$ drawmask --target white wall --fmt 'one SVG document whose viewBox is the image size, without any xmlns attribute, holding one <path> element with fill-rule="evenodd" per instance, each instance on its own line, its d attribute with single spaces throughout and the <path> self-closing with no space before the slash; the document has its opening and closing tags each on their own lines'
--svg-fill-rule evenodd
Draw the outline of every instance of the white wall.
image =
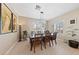
<svg viewBox="0 0 79 59">
<path fill-rule="evenodd" d="M 77 10 L 74 10 L 65 14 L 55 18 L 54 19 L 50 19 L 48 22 L 48 27 L 51 32 L 52 30 L 52 25 L 55 23 L 61 21 L 59 22 L 63 22 L 63 33 L 64 37 L 62 37 L 66 39 L 66 35 L 64 35 L 68 32 L 67 31 L 75 29 L 79 29 L 79 9 L 75 9 Z M 70 20 L 73 20 L 71 19 L 76 19 L 77 23 L 76 21 L 76 24 L 70 24 Z M 74 31 L 76 32 L 78 36 L 76 37 L 75 38 L 75 39 L 79 39 L 79 31 Z"/>
<path fill-rule="evenodd" d="M 25 30 L 27 30 L 30 35 L 31 30 L 32 31 L 36 31 L 39 30 L 37 31 L 41 30 L 42 32 L 42 27 L 43 23 L 38 19 L 31 18 L 20 16 L 19 17 L 19 22 L 22 26 L 22 31 Z M 35 26 L 36 23 L 37 28 L 33 27 Z"/>
<path fill-rule="evenodd" d="M 0 36 L 0 54 L 5 54 L 12 45 L 15 44 L 15 41 L 16 43 L 18 39 L 17 32 L 13 32 L 15 33 L 2 34 Z M 13 10 L 9 4 L 7 4 L 13 13 L 17 16 L 17 15 L 14 10 Z"/>
<path fill-rule="evenodd" d="M 17 32 L 15 33 L 11 33 L 0 35 L 0 54 L 2 54 L 6 53 L 11 46 L 16 42 L 17 38 Z"/>
</svg>

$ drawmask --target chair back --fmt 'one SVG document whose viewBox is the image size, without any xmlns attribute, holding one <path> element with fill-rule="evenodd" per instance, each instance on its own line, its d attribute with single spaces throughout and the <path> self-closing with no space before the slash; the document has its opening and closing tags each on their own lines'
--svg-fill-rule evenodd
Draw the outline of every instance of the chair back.
<svg viewBox="0 0 79 59">
<path fill-rule="evenodd" d="M 52 34 L 48 31 L 50 30 L 46 30 L 45 32 L 45 36 L 50 36 Z"/>
<path fill-rule="evenodd" d="M 31 36 L 34 36 L 35 35 L 35 31 L 31 31 Z"/>
<path fill-rule="evenodd" d="M 55 40 L 57 36 L 57 32 L 54 32 L 53 35 L 53 39 Z"/>
<path fill-rule="evenodd" d="M 41 34 L 41 31 L 37 31 L 37 34 Z"/>
<path fill-rule="evenodd" d="M 51 40 L 51 33 L 48 31 L 46 31 L 45 34 L 45 41 L 48 42 Z"/>
<path fill-rule="evenodd" d="M 46 34 L 50 33 L 49 30 L 46 30 L 45 33 Z"/>
<path fill-rule="evenodd" d="M 43 34 L 35 34 L 35 40 L 42 40 L 43 36 Z"/>
</svg>

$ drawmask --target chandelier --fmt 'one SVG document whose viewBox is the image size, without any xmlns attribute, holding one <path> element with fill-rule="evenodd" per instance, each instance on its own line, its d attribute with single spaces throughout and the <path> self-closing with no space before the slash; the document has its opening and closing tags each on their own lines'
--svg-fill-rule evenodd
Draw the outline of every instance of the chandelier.
<svg viewBox="0 0 79 59">
<path fill-rule="evenodd" d="M 35 8 L 36 10 L 40 10 L 41 9 L 40 5 L 36 5 Z"/>
<path fill-rule="evenodd" d="M 45 30 L 45 26 L 46 22 L 44 18 L 44 12 L 42 11 L 42 7 L 40 5 L 36 5 L 35 8 L 35 10 L 39 11 L 40 20 L 39 21 L 42 26 L 42 27 L 43 32 Z M 40 27 L 41 27 L 41 26 L 40 25 Z"/>
</svg>

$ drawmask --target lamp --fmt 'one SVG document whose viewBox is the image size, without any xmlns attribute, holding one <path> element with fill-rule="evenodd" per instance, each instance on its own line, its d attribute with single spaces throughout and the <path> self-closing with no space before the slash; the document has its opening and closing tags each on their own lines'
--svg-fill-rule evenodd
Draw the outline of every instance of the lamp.
<svg viewBox="0 0 79 59">
<path fill-rule="evenodd" d="M 21 35 L 22 37 L 21 32 L 21 25 L 19 25 L 19 42 L 20 42 L 22 38 Z"/>
</svg>

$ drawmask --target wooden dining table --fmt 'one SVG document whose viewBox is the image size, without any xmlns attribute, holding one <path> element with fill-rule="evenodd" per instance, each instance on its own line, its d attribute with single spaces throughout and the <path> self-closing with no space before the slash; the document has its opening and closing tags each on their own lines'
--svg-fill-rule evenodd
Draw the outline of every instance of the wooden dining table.
<svg viewBox="0 0 79 59">
<path fill-rule="evenodd" d="M 33 44 L 34 40 L 36 37 L 34 36 L 30 36 L 30 50 L 32 51 Z M 42 36 L 42 40 L 44 43 L 45 39 L 45 34 L 43 34 Z M 50 38 L 51 36 L 51 40 L 53 35 L 51 34 Z M 40 38 L 38 35 L 37 38 Z"/>
</svg>

